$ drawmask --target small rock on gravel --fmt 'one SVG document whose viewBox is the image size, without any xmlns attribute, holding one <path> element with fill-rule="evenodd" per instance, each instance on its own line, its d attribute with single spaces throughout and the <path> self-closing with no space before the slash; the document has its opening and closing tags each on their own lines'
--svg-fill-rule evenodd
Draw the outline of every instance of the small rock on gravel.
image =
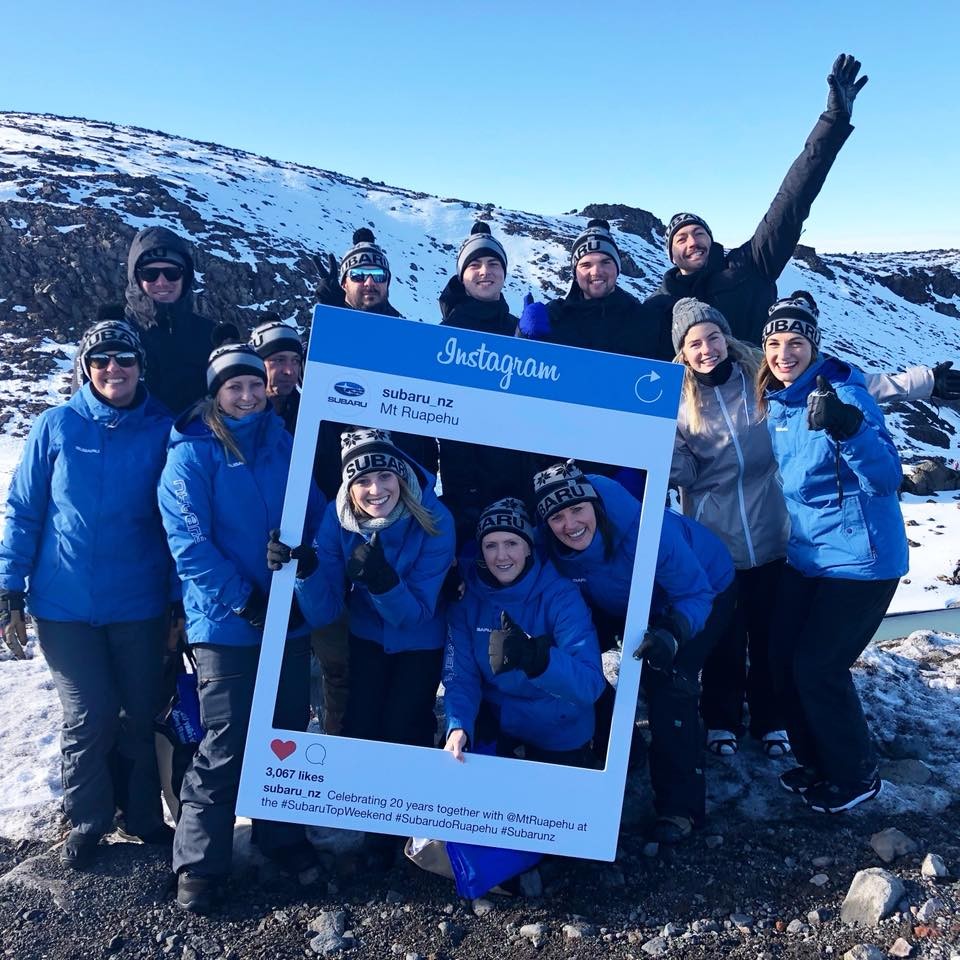
<svg viewBox="0 0 960 960">
<path fill-rule="evenodd" d="M 898 903 L 905 895 L 904 887 L 899 878 L 880 868 L 869 868 L 859 871 L 854 877 L 841 907 L 841 919 L 847 923 L 858 923 L 866 925 L 874 925 L 894 911 Z"/>
<path fill-rule="evenodd" d="M 921 873 L 923 877 L 930 879 L 949 877 L 949 871 L 944 861 L 939 855 L 932 853 L 928 853 L 923 860 L 921 867 Z"/>
<path fill-rule="evenodd" d="M 458 945 L 465 935 L 465 931 L 456 924 L 448 920 L 444 920 L 438 924 L 438 928 L 442 936 L 449 940 L 454 946 Z"/>
<path fill-rule="evenodd" d="M 594 928 L 587 924 L 579 922 L 572 922 L 563 925 L 562 932 L 566 939 L 578 939 L 595 935 Z"/>
<path fill-rule="evenodd" d="M 829 910 L 822 908 L 818 908 L 808 912 L 807 917 L 807 921 L 810 925 L 815 926 L 819 925 L 825 922 L 829 919 L 831 914 Z"/>
<path fill-rule="evenodd" d="M 870 839 L 870 845 L 884 863 L 891 863 L 897 858 L 916 851 L 917 847 L 916 843 L 897 828 L 891 827 L 874 834 Z"/>
<path fill-rule="evenodd" d="M 825 885 L 829 882 L 829 878 L 827 874 L 819 873 L 812 876 L 809 880 L 810 883 L 818 887 L 821 887 Z"/>
<path fill-rule="evenodd" d="M 308 930 L 316 935 L 310 940 L 310 948 L 317 954 L 326 955 L 341 950 L 344 945 L 344 934 L 346 923 L 346 916 L 344 910 L 322 912 L 312 919 L 308 925 Z"/>
<path fill-rule="evenodd" d="M 546 930 L 543 924 L 537 923 L 523 924 L 518 931 L 520 936 L 526 939 L 533 940 L 542 940 L 546 933 Z"/>
<path fill-rule="evenodd" d="M 945 907 L 943 900 L 936 898 L 930 898 L 920 907 L 916 915 L 917 919 L 924 922 L 934 919 Z"/>
<path fill-rule="evenodd" d="M 805 925 L 800 919 L 793 919 L 788 924 L 786 929 L 788 934 L 796 934 L 802 932 L 804 929 Z"/>
<path fill-rule="evenodd" d="M 828 856 L 819 856 L 812 859 L 811 863 L 814 868 L 821 869 L 827 868 L 831 866 L 833 862 L 833 858 Z"/>
<path fill-rule="evenodd" d="M 472 910 L 475 916 L 480 917 L 486 916 L 488 914 L 494 909 L 494 905 L 491 901 L 484 898 L 478 898 L 472 901 Z"/>
<path fill-rule="evenodd" d="M 888 952 L 890 956 L 900 958 L 908 958 L 912 956 L 914 952 L 914 947 L 908 941 L 901 937 L 896 940 L 891 946 Z"/>
<path fill-rule="evenodd" d="M 644 845 L 643 850 L 644 856 L 652 858 L 657 856 L 659 852 L 659 842 L 649 842 Z"/>
<path fill-rule="evenodd" d="M 873 944 L 857 944 L 843 955 L 843 960 L 886 960 L 885 953 Z"/>
<path fill-rule="evenodd" d="M 723 836 L 719 835 L 709 835 L 704 838 L 704 842 L 708 849 L 716 849 L 722 846 L 724 842 Z"/>
<path fill-rule="evenodd" d="M 663 936 L 657 936 L 646 942 L 641 946 L 641 950 L 649 956 L 660 956 L 666 953 L 668 949 L 668 941 Z"/>
</svg>

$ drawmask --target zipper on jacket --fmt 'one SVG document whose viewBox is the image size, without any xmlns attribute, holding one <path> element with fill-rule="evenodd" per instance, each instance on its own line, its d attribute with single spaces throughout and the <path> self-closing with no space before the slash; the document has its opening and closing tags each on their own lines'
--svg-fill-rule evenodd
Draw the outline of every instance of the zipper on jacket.
<svg viewBox="0 0 960 960">
<path fill-rule="evenodd" d="M 744 465 L 743 453 L 719 387 L 714 387 L 721 411 L 725 420 L 737 458 L 739 467 L 737 482 L 737 492 L 740 515 L 751 567 L 757 567 L 756 556 L 745 508 L 745 500 L 743 487 Z M 741 368 L 740 373 L 744 406 L 749 426 L 749 408 L 747 404 L 745 379 Z"/>
</svg>

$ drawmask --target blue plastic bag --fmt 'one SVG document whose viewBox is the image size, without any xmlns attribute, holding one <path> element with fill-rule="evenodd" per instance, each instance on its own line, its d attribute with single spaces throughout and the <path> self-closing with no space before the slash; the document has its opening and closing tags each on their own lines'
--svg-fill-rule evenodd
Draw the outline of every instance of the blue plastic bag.
<svg viewBox="0 0 960 960">
<path fill-rule="evenodd" d="M 447 841 L 446 847 L 457 891 L 461 897 L 472 899 L 482 896 L 495 886 L 529 870 L 542 860 L 543 854 L 538 852 L 517 850 Z M 492 743 L 476 744 L 472 752 L 488 755 L 496 755 L 496 745 Z"/>
</svg>

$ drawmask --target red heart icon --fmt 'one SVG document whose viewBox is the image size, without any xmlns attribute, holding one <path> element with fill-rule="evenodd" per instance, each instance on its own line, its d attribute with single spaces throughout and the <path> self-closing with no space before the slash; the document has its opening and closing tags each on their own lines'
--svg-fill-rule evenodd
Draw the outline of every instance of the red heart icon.
<svg viewBox="0 0 960 960">
<path fill-rule="evenodd" d="M 280 760 L 284 760 L 296 751 L 296 743 L 293 741 L 286 741 L 278 739 L 273 739 L 270 745 L 271 749 Z"/>
</svg>

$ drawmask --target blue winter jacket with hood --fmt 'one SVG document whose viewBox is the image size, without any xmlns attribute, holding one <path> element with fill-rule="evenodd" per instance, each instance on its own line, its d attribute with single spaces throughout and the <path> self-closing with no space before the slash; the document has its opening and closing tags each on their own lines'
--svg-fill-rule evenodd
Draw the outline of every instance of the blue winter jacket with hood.
<svg viewBox="0 0 960 960">
<path fill-rule="evenodd" d="M 592 739 L 594 728 L 594 704 L 605 685 L 596 633 L 587 606 L 576 586 L 559 575 L 550 563 L 531 558 L 531 567 L 515 583 L 495 587 L 479 577 L 476 565 L 465 567 L 466 595 L 451 607 L 448 613 L 448 633 L 443 675 L 447 732 L 462 728 L 473 743 L 475 722 L 482 700 L 490 704 L 499 715 L 500 727 L 505 733 L 545 750 L 562 751 L 577 749 Z M 518 668 L 494 675 L 490 667 L 488 651 L 491 630 L 500 629 L 503 610 L 530 636 L 549 635 L 552 639 L 547 669 L 534 679 Z"/>
<path fill-rule="evenodd" d="M 4 532 L 0 549 L 0 590 L 27 591 L 28 610 L 37 618 L 65 622 L 83 622 L 94 626 L 147 619 L 162 615 L 179 595 L 156 501 L 156 485 L 164 463 L 166 443 L 172 419 L 165 407 L 142 391 L 132 407 L 118 408 L 101 401 L 88 382 L 63 405 L 42 412 L 34 422 L 9 490 Z"/>
<path fill-rule="evenodd" d="M 441 648 L 445 640 L 445 619 L 438 595 L 455 554 L 454 524 L 451 515 L 434 494 L 435 477 L 417 464 L 413 465 L 421 480 L 422 504 L 433 516 L 439 529 L 438 535 L 429 535 L 410 514 L 377 532 L 387 562 L 400 578 L 398 584 L 384 594 L 371 594 L 363 583 L 347 583 L 346 564 L 355 548 L 371 536 L 346 530 L 341 526 L 335 500 L 328 505 L 315 541 L 319 567 L 310 577 L 297 581 L 296 591 L 304 615 L 313 627 L 325 626 L 337 618 L 346 602 L 349 614 L 349 629 L 352 634 L 380 645 L 388 654 Z"/>
<path fill-rule="evenodd" d="M 624 616 L 627 608 L 639 530 L 641 504 L 619 483 L 604 476 L 589 474 L 588 478 L 601 500 L 614 531 L 614 550 L 611 559 L 605 558 L 603 538 L 598 530 L 589 546 L 583 552 L 564 548 L 552 533 L 547 531 L 544 536 L 558 571 L 579 585 L 588 601 L 612 616 Z M 715 594 L 702 563 L 688 545 L 675 514 L 666 510 L 658 553 L 650 616 L 651 623 L 661 616 L 673 613 L 680 614 L 686 621 L 692 637 L 702 629 L 709 615 Z"/>
<path fill-rule="evenodd" d="M 866 580 L 898 578 L 908 570 L 908 552 L 905 531 L 897 494 L 902 481 L 901 462 L 878 406 L 865 390 L 862 372 L 832 356 L 821 355 L 796 381 L 780 391 L 768 392 L 769 408 L 767 419 L 791 524 L 786 560 L 803 575 Z M 825 431 L 810 431 L 807 422 L 807 397 L 815 389 L 817 376 L 824 376 L 834 387 L 840 400 L 860 409 L 865 417 L 855 436 L 838 443 Z"/>
<path fill-rule="evenodd" d="M 266 549 L 271 529 L 279 529 L 293 442 L 281 419 L 269 408 L 240 420 L 223 417 L 244 458 L 244 462 L 228 451 L 199 416 L 183 415 L 171 431 L 167 462 L 160 481 L 159 496 L 164 525 L 183 588 L 186 630 L 191 642 L 235 646 L 260 644 L 262 632 L 239 616 L 255 585 L 267 596 L 272 576 L 266 564 Z M 310 543 L 319 523 L 323 501 L 317 489 L 311 484 L 303 541 Z M 309 630 L 305 623 L 289 635 L 298 636 Z"/>
</svg>

